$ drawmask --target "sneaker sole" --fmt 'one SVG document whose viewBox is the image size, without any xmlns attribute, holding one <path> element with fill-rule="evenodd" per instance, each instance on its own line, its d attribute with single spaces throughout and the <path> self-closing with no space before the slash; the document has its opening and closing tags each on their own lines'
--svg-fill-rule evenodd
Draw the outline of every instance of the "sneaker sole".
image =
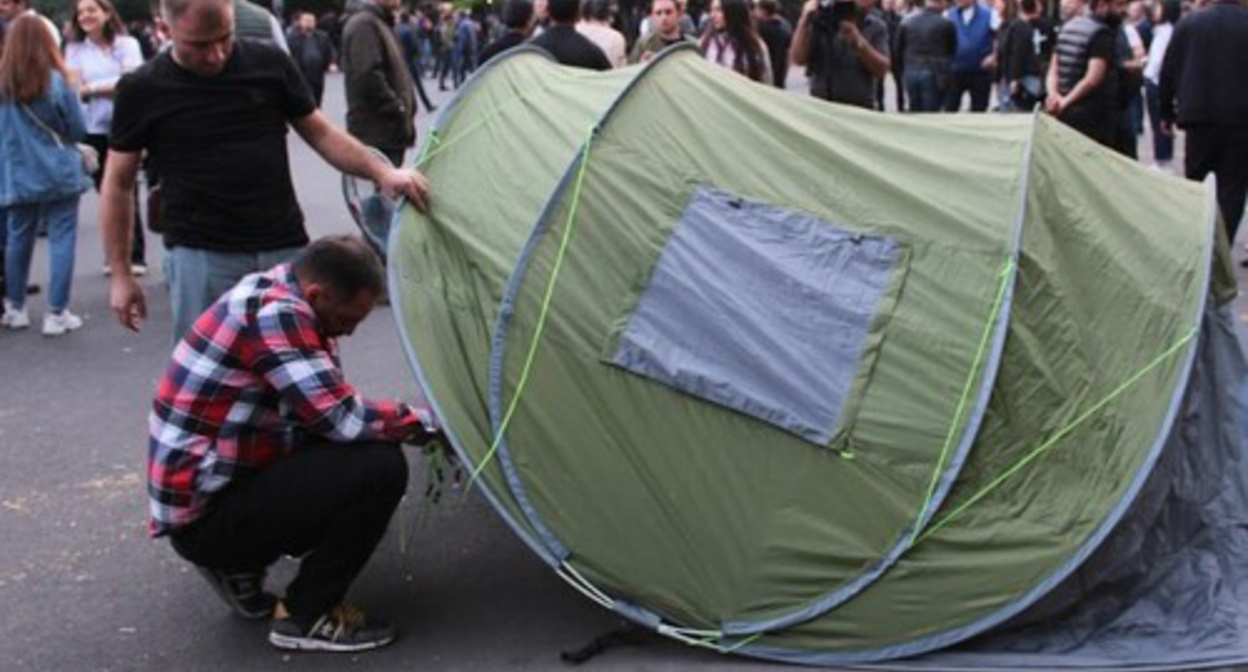
<svg viewBox="0 0 1248 672">
<path fill-rule="evenodd" d="M 393 642 L 395 638 L 392 636 L 385 639 L 368 642 L 350 644 L 333 642 L 302 637 L 289 636 L 274 632 L 269 633 L 269 643 L 277 648 L 285 650 L 337 652 L 359 652 L 383 647 Z"/>
</svg>

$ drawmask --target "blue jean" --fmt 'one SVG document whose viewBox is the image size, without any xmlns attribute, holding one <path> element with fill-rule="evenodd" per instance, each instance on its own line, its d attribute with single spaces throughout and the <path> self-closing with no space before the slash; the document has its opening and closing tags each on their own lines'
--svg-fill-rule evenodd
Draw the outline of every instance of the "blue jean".
<svg viewBox="0 0 1248 672">
<path fill-rule="evenodd" d="M 909 102 L 909 112 L 940 112 L 944 104 L 945 93 L 942 88 L 940 78 L 937 73 L 927 68 L 913 68 L 903 71 L 903 82 Z"/>
<path fill-rule="evenodd" d="M 174 325 L 173 335 L 175 343 L 183 337 L 199 317 L 223 294 L 230 290 L 246 275 L 267 270 L 281 263 L 290 262 L 302 248 L 296 247 L 260 252 L 233 253 L 174 246 L 163 259 L 163 270 L 170 294 Z"/>
<path fill-rule="evenodd" d="M 68 307 L 75 257 L 79 196 L 75 196 L 51 201 L 12 205 L 8 207 L 7 242 L 5 253 L 6 299 L 17 309 L 25 306 L 25 290 L 28 280 L 38 226 L 41 220 L 47 224 L 50 273 L 50 287 L 47 296 L 47 308 L 52 313 L 60 313 Z"/>
</svg>

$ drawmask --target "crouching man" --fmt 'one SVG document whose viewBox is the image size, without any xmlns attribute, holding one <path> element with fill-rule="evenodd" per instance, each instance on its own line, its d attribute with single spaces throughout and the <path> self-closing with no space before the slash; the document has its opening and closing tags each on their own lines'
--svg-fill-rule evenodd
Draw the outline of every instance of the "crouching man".
<svg viewBox="0 0 1248 672">
<path fill-rule="evenodd" d="M 336 338 L 351 334 L 384 292 L 381 262 L 361 238 L 339 235 L 314 241 L 289 264 L 247 276 L 201 315 L 177 346 L 158 389 L 150 417 L 149 482 L 152 536 L 168 536 L 176 552 L 194 564 L 239 616 L 254 619 L 273 617 L 268 641 L 282 649 L 357 651 L 385 645 L 395 637 L 394 628 L 343 603 L 344 595 L 379 543 L 407 485 L 408 469 L 399 442 L 426 442 L 434 420 L 427 409 L 414 409 L 398 401 L 365 399 L 345 381 L 338 362 Z M 283 555 L 302 556 L 298 573 L 281 600 L 263 590 L 266 568 Z"/>
</svg>

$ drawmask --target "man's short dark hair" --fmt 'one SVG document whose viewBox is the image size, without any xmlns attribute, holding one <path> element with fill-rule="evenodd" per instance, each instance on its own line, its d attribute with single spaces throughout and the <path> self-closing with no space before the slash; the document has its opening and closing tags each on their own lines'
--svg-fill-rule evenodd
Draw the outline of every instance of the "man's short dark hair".
<svg viewBox="0 0 1248 672">
<path fill-rule="evenodd" d="M 768 16 L 773 16 L 777 14 L 779 10 L 779 5 L 777 0 L 758 0 L 758 8 Z"/>
<path fill-rule="evenodd" d="M 298 254 L 291 266 L 297 278 L 320 283 L 332 288 L 340 299 L 349 300 L 364 292 L 377 296 L 383 295 L 385 288 L 384 272 L 379 257 L 360 236 L 344 234 L 324 237 L 316 240 Z"/>
<path fill-rule="evenodd" d="M 502 22 L 510 29 L 518 30 L 526 27 L 532 18 L 534 13 L 534 6 L 532 0 L 508 0 L 502 11 Z"/>
<path fill-rule="evenodd" d="M 1039 8 L 1037 0 L 1021 0 L 1020 5 L 1020 9 L 1025 13 L 1030 15 L 1035 14 L 1039 11 Z"/>
<path fill-rule="evenodd" d="M 549 0 L 548 5 L 548 12 L 552 21 L 563 24 L 574 23 L 579 16 L 580 0 Z"/>
</svg>

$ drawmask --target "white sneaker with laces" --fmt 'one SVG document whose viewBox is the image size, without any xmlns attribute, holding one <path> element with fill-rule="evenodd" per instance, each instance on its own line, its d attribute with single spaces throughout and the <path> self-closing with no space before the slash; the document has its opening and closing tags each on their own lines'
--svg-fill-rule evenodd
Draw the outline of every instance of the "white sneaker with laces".
<svg viewBox="0 0 1248 672">
<path fill-rule="evenodd" d="M 58 314 L 54 314 L 50 313 L 45 316 L 43 321 L 42 332 L 44 336 L 58 336 L 70 331 L 78 329 L 83 326 L 83 322 L 81 318 L 67 309 Z"/>
<path fill-rule="evenodd" d="M 0 325 L 6 328 L 15 330 L 28 328 L 30 325 L 30 321 L 26 306 L 19 309 L 14 308 L 9 301 L 4 300 L 4 313 L 0 318 Z"/>
</svg>

